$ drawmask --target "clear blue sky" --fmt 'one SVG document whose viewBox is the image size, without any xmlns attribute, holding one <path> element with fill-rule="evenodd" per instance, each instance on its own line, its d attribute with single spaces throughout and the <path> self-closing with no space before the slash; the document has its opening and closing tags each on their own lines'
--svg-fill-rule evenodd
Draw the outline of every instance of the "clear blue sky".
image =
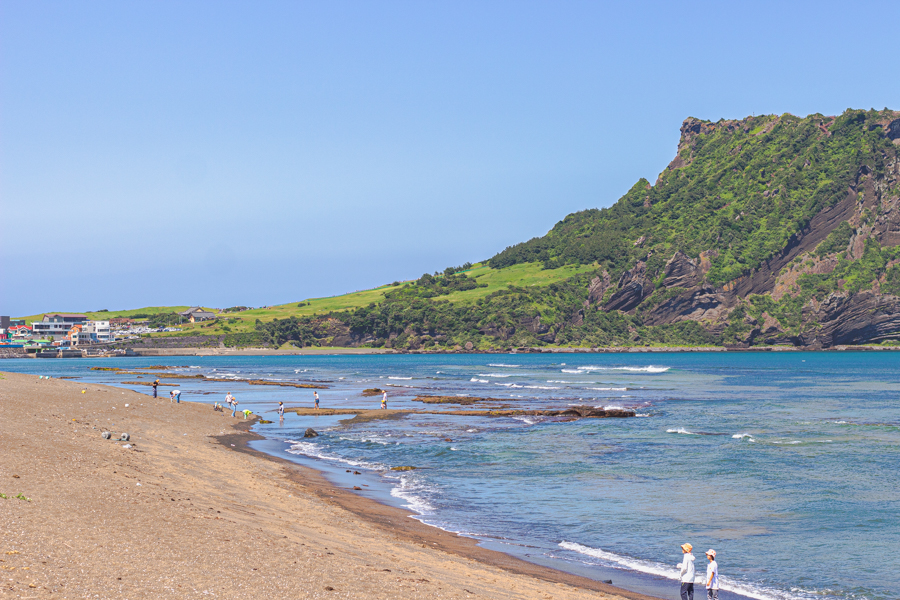
<svg viewBox="0 0 900 600">
<path fill-rule="evenodd" d="M 900 2 L 567 2 L 484 1 L 54 2 L 1 1 L 0 12 L 0 314 L 130 308 L 150 305 L 197 304 L 216 307 L 274 304 L 362 289 L 489 257 L 508 245 L 543 234 L 569 212 L 613 204 L 640 176 L 653 180 L 674 156 L 680 124 L 688 116 L 717 120 L 764 113 L 835 114 L 849 108 L 900 108 L 897 31 Z"/>
</svg>

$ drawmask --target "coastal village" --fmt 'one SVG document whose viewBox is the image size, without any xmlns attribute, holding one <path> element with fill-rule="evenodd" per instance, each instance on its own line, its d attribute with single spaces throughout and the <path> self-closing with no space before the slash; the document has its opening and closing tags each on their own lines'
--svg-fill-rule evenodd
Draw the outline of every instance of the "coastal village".
<svg viewBox="0 0 900 600">
<path fill-rule="evenodd" d="M 110 347 L 115 343 L 139 338 L 144 335 L 157 332 L 180 332 L 179 326 L 151 327 L 148 319 L 136 319 L 120 317 L 103 320 L 91 320 L 85 314 L 71 313 L 47 313 L 38 321 L 27 322 L 23 319 L 13 319 L 8 316 L 0 316 L 0 353 L 38 358 L 73 358 L 78 357 L 127 355 L 130 351 Z M 180 322 L 193 323 L 215 319 L 218 315 L 197 305 L 179 313 Z"/>
</svg>

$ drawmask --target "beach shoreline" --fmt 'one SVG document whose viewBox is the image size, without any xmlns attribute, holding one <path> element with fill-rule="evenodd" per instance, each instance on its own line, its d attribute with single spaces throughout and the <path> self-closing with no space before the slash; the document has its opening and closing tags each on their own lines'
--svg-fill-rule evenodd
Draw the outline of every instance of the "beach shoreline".
<svg viewBox="0 0 900 600">
<path fill-rule="evenodd" d="M 327 347 L 313 347 L 289 349 L 251 348 L 217 348 L 195 347 L 173 348 L 136 348 L 130 357 L 167 357 L 288 356 L 299 356 L 424 355 L 468 354 L 475 355 L 561 354 L 630 354 L 689 353 L 771 353 L 785 352 L 796 353 L 819 352 L 885 352 L 900 351 L 900 346 L 866 346 L 841 345 L 828 348 L 811 348 L 788 346 L 768 346 L 743 348 L 710 346 L 698 347 L 675 346 L 671 347 L 658 346 L 614 347 L 607 348 L 589 347 L 529 347 L 510 350 L 445 350 L 437 351 L 415 350 L 396 350 L 379 348 Z M 33 358 L 25 352 L 0 351 L 0 359 Z M 90 358 L 125 358 L 130 356 L 98 355 Z"/>
<path fill-rule="evenodd" d="M 475 539 L 458 535 L 424 523 L 414 518 L 416 514 L 406 509 L 388 505 L 359 495 L 347 489 L 337 486 L 328 480 L 323 471 L 307 467 L 263 451 L 252 448 L 249 443 L 255 440 L 265 440 L 265 437 L 249 430 L 253 423 L 248 421 L 236 424 L 234 433 L 219 437 L 219 442 L 224 446 L 234 445 L 233 450 L 278 463 L 292 469 L 287 476 L 296 483 L 306 487 L 323 501 L 333 503 L 353 514 L 360 519 L 391 533 L 427 548 L 453 554 L 510 572 L 546 581 L 614 595 L 631 600 L 660 600 L 654 597 L 627 590 L 592 579 L 535 564 L 505 553 L 480 547 Z"/>
<path fill-rule="evenodd" d="M 0 425 L 0 434 L 9 447 L 0 470 L 0 493 L 6 492 L 0 526 L 6 533 L 3 542 L 3 591 L 45 597 L 80 597 L 90 593 L 111 597 L 180 597 L 210 593 L 218 597 L 269 597 L 466 598 L 622 598 L 647 600 L 651 597 L 525 561 L 511 555 L 478 546 L 476 541 L 419 522 L 410 511 L 380 503 L 329 482 L 323 473 L 250 447 L 250 441 L 264 438 L 250 431 L 253 421 L 236 420 L 201 403 L 175 403 L 120 388 L 3 372 L 0 376 L 0 399 L 11 416 Z M 129 441 L 104 440 L 100 435 L 102 430 L 131 433 Z"/>
</svg>

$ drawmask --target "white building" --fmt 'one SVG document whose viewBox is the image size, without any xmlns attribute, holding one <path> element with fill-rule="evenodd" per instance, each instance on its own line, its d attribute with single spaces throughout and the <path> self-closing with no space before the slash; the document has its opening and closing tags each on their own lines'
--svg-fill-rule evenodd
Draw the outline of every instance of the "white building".
<svg viewBox="0 0 900 600">
<path fill-rule="evenodd" d="M 110 321 L 87 321 L 82 328 L 82 332 L 90 335 L 93 342 L 102 343 L 114 341 L 114 336 L 111 332 Z"/>
<path fill-rule="evenodd" d="M 79 345 L 99 343 L 104 343 L 114 341 L 115 337 L 111 332 L 109 321 L 86 321 L 85 323 L 73 325 L 67 335 L 74 345 Z"/>
<path fill-rule="evenodd" d="M 44 314 L 42 321 L 32 322 L 32 334 L 38 338 L 61 339 L 67 338 L 73 325 L 87 323 L 87 317 L 82 314 L 72 314 L 58 313 L 56 314 Z"/>
</svg>

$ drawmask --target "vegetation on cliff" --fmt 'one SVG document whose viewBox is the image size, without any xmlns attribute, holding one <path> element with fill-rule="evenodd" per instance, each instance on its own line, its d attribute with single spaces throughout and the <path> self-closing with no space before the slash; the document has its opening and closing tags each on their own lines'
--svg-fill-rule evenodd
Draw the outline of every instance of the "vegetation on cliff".
<svg viewBox="0 0 900 600">
<path fill-rule="evenodd" d="M 883 113 L 849 110 L 835 119 L 816 114 L 806 118 L 765 116 L 711 123 L 689 118 L 684 124 L 678 156 L 653 186 L 643 179 L 636 183 L 623 198 L 609 208 L 587 210 L 567 216 L 546 235 L 508 248 L 488 261 L 496 268 L 524 262 L 600 264 L 616 275 L 638 260 L 646 260 L 649 273 L 657 274 L 676 249 L 695 259 L 701 252 L 716 249 L 706 280 L 721 285 L 755 268 L 785 247 L 790 239 L 806 227 L 815 214 L 842 201 L 863 164 L 875 171 L 883 170 L 884 157 L 895 152 L 891 140 L 876 122 L 883 119 Z"/>
</svg>

